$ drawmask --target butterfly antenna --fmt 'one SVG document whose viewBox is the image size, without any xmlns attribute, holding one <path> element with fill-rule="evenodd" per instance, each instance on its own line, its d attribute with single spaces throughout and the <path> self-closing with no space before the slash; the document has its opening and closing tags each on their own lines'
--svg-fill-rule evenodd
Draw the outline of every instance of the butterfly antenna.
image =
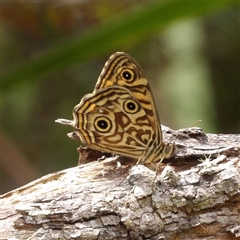
<svg viewBox="0 0 240 240">
<path fill-rule="evenodd" d="M 193 123 L 193 124 L 188 127 L 189 128 L 193 127 L 199 123 L 203 121 L 201 120 L 197 120 L 197 121 Z"/>
<path fill-rule="evenodd" d="M 195 126 L 201 122 L 202 122 L 202 120 L 198 120 L 192 124 L 188 127 L 185 129 L 188 129 Z M 166 144 L 168 145 L 173 142 L 174 145 L 174 142 L 173 141 L 177 138 L 174 136 L 172 136 L 168 142 Z"/>
</svg>

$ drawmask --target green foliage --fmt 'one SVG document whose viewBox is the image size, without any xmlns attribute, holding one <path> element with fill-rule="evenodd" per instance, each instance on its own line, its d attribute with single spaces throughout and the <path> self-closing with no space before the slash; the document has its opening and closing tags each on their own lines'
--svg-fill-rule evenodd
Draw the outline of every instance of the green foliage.
<svg viewBox="0 0 240 240">
<path fill-rule="evenodd" d="M 142 40 L 162 28 L 166 27 L 171 23 L 180 19 L 200 16 L 209 12 L 216 11 L 232 4 L 232 2 L 222 1 L 198 1 L 196 2 L 176 1 L 157 2 L 149 4 L 140 4 L 137 9 L 135 8 L 118 15 L 102 23 L 101 26 L 95 26 L 87 30 L 84 35 L 75 35 L 56 45 L 27 61 L 19 64 L 19 66 L 13 69 L 8 69 L 2 77 L 2 89 L 5 90 L 23 81 L 30 81 L 48 73 L 72 66 L 77 63 L 100 55 L 104 53 L 109 54 L 125 45 L 131 45 Z"/>
</svg>

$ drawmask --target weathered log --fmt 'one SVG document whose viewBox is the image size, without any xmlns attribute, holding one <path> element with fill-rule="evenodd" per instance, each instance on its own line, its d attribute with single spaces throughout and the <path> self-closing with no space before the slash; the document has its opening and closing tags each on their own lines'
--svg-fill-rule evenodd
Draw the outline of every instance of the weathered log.
<svg viewBox="0 0 240 240">
<path fill-rule="evenodd" d="M 165 140 L 170 138 L 174 139 L 176 146 L 173 159 L 161 163 L 156 177 L 156 172 L 142 165 L 134 165 L 135 161 L 121 157 L 113 157 L 100 161 L 96 161 L 47 175 L 13 191 L 0 196 L 0 206 L 1 210 L 0 223 L 1 239 L 138 239 L 235 239 L 240 237 L 240 135 L 205 134 L 198 128 L 185 129 L 176 131 L 164 127 L 164 136 Z"/>
</svg>

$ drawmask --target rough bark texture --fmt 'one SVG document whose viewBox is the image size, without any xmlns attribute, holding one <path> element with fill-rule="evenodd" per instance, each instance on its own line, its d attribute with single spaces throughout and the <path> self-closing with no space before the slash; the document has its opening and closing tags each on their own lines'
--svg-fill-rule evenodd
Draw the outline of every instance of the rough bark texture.
<svg viewBox="0 0 240 240">
<path fill-rule="evenodd" d="M 0 220 L 1 230 L 0 235 L 1 239 L 114 239 L 235 239 L 240 237 L 240 135 L 225 135 L 205 134 L 198 128 L 175 131 L 164 127 L 164 138 L 168 139 L 174 136 L 176 147 L 173 159 L 163 162 L 159 168 L 157 176 L 155 172 L 145 166 L 139 165 L 132 166 L 134 162 L 127 159 L 114 157 L 65 170 L 45 176 L 20 188 L 0 196 L 0 204 L 1 212 Z"/>
</svg>

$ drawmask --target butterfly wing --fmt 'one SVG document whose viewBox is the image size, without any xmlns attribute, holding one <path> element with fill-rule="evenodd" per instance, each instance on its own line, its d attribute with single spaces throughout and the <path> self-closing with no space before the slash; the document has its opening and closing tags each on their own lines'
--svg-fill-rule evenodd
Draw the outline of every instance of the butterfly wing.
<svg viewBox="0 0 240 240">
<path fill-rule="evenodd" d="M 110 86 L 122 86 L 129 90 L 132 94 L 139 102 L 145 112 L 148 119 L 151 127 L 156 134 L 155 145 L 161 145 L 162 141 L 162 135 L 160 122 L 158 114 L 151 89 L 147 79 L 138 63 L 130 56 L 128 54 L 121 52 L 117 52 L 111 56 L 106 63 L 99 77 L 95 87 L 95 91 L 106 88 Z"/>
<path fill-rule="evenodd" d="M 140 158 L 145 155 L 149 148 L 149 145 L 152 145 L 156 138 L 156 134 L 151 126 L 149 117 L 148 116 L 149 113 L 135 97 L 127 88 L 116 85 L 97 90 L 91 94 L 85 95 L 79 104 L 74 108 L 73 113 L 74 118 L 73 125 L 81 140 L 84 143 L 90 147 L 97 150 L 109 152 L 135 158 Z"/>
</svg>

